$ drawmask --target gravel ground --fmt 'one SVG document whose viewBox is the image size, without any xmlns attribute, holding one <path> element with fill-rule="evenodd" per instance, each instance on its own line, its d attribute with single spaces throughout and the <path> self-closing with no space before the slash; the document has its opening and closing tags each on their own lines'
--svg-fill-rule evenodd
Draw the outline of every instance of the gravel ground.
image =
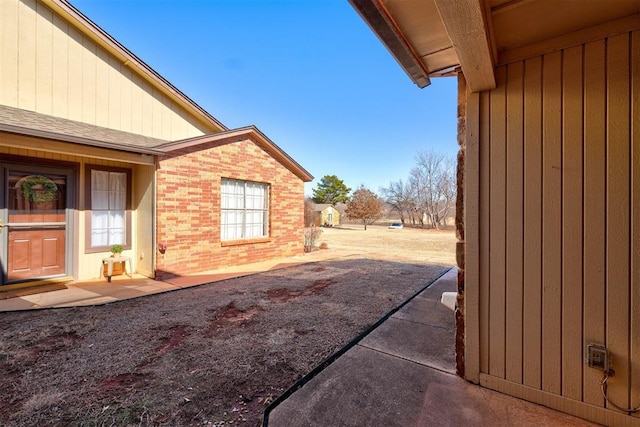
<svg viewBox="0 0 640 427">
<path fill-rule="evenodd" d="M 139 425 L 257 426 L 266 405 L 325 358 L 343 346 L 390 310 L 414 294 L 452 265 L 454 237 L 452 232 L 427 232 L 423 230 L 389 230 L 380 226 L 361 233 L 356 230 L 326 230 L 321 239 L 332 248 L 350 249 L 359 255 L 292 267 L 158 295 L 101 306 L 0 314 L 0 426 Z M 360 236 L 350 245 L 349 241 L 356 234 Z"/>
</svg>

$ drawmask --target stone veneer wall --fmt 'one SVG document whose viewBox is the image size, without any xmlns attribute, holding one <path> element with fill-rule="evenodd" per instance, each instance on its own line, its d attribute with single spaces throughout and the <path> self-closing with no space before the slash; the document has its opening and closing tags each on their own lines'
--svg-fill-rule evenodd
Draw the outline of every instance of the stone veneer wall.
<svg viewBox="0 0 640 427">
<path fill-rule="evenodd" d="M 304 182 L 251 140 L 239 140 L 225 144 L 207 144 L 176 151 L 169 156 L 160 159 L 157 176 L 157 244 L 166 246 L 166 254 L 157 253 L 156 278 L 162 278 L 197 273 L 284 257 L 303 254 L 303 230 Z M 227 242 L 220 242 L 221 200 L 220 191 L 222 178 L 226 178 L 266 183 L 270 185 L 270 234 L 268 238 Z"/>
<path fill-rule="evenodd" d="M 458 267 L 458 285 L 457 308 L 455 313 L 456 325 L 456 370 L 459 375 L 464 378 L 465 374 L 464 351 L 464 344 L 465 322 L 464 316 L 465 308 L 465 235 L 464 212 L 464 173 L 466 142 L 466 106 L 467 86 L 463 73 L 458 73 L 458 81 L 457 136 L 459 147 L 457 159 L 457 182 L 456 215 L 455 221 L 457 242 L 456 247 L 456 259 Z"/>
</svg>

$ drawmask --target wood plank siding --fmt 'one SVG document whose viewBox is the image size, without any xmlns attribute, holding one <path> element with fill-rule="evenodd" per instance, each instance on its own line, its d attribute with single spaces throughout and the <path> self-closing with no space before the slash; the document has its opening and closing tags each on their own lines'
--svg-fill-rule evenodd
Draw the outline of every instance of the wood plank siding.
<svg viewBox="0 0 640 427">
<path fill-rule="evenodd" d="M 192 116 L 134 71 L 131 64 L 124 63 L 75 28 L 40 2 L 35 0 L 3 1 L 0 16 L 0 88 L 0 104 L 118 130 L 139 134 L 166 140 L 179 140 L 212 132 L 204 124 Z"/>
<path fill-rule="evenodd" d="M 624 408 L 640 405 L 640 29 L 498 66 L 496 72 L 497 89 L 467 97 L 467 110 L 477 112 L 477 130 L 473 130 L 479 149 L 469 152 L 469 163 L 477 162 L 478 192 L 478 220 L 468 223 L 469 232 L 478 236 L 478 268 L 467 276 L 478 280 L 479 358 L 480 384 L 572 412 L 590 411 L 590 417 L 604 423 L 638 425 L 640 414 L 628 415 L 612 407 L 601 395 L 600 384 L 604 372 L 586 366 L 587 344 L 605 344 L 613 358 L 614 375 L 609 381 L 609 400 Z"/>
</svg>

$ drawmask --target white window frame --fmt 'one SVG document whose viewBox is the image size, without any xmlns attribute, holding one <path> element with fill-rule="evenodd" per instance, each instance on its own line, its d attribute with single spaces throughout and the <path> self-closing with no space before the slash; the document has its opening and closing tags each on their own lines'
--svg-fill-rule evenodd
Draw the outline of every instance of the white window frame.
<svg viewBox="0 0 640 427">
<path fill-rule="evenodd" d="M 269 216 L 270 196 L 270 184 L 223 178 L 221 182 L 221 205 L 220 238 L 222 242 L 241 240 L 269 238 L 270 230 Z"/>
<path fill-rule="evenodd" d="M 131 249 L 131 213 L 130 209 L 131 183 L 131 173 L 130 169 L 90 165 L 86 165 L 86 202 L 88 206 L 86 214 L 86 246 L 85 251 L 88 253 L 109 251 L 113 244 L 121 244 L 126 249 Z M 100 190 L 108 194 L 107 207 L 100 208 L 94 204 L 98 201 L 94 194 L 94 173 L 107 174 L 109 183 L 108 188 Z M 99 244 L 94 241 L 93 234 L 97 217 L 96 212 L 102 212 L 106 217 L 106 224 L 101 224 L 102 228 L 106 230 L 107 236 L 106 243 Z M 116 235 L 120 235 L 122 240 L 114 240 Z M 119 186 L 122 188 L 114 188 Z"/>
</svg>

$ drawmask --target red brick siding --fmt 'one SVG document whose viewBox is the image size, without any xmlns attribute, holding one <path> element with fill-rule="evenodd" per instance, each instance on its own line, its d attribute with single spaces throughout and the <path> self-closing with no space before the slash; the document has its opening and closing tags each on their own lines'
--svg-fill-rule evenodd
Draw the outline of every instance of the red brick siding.
<svg viewBox="0 0 640 427">
<path fill-rule="evenodd" d="M 303 230 L 304 182 L 253 142 L 247 139 L 227 144 L 203 146 L 178 151 L 160 159 L 157 177 L 157 243 L 166 245 L 166 254 L 157 254 L 157 277 L 161 278 L 176 275 L 194 274 L 226 267 L 303 254 Z M 269 239 L 233 245 L 222 245 L 220 241 L 220 187 L 222 178 L 227 178 L 265 183 L 270 184 L 270 234 Z"/>
</svg>

